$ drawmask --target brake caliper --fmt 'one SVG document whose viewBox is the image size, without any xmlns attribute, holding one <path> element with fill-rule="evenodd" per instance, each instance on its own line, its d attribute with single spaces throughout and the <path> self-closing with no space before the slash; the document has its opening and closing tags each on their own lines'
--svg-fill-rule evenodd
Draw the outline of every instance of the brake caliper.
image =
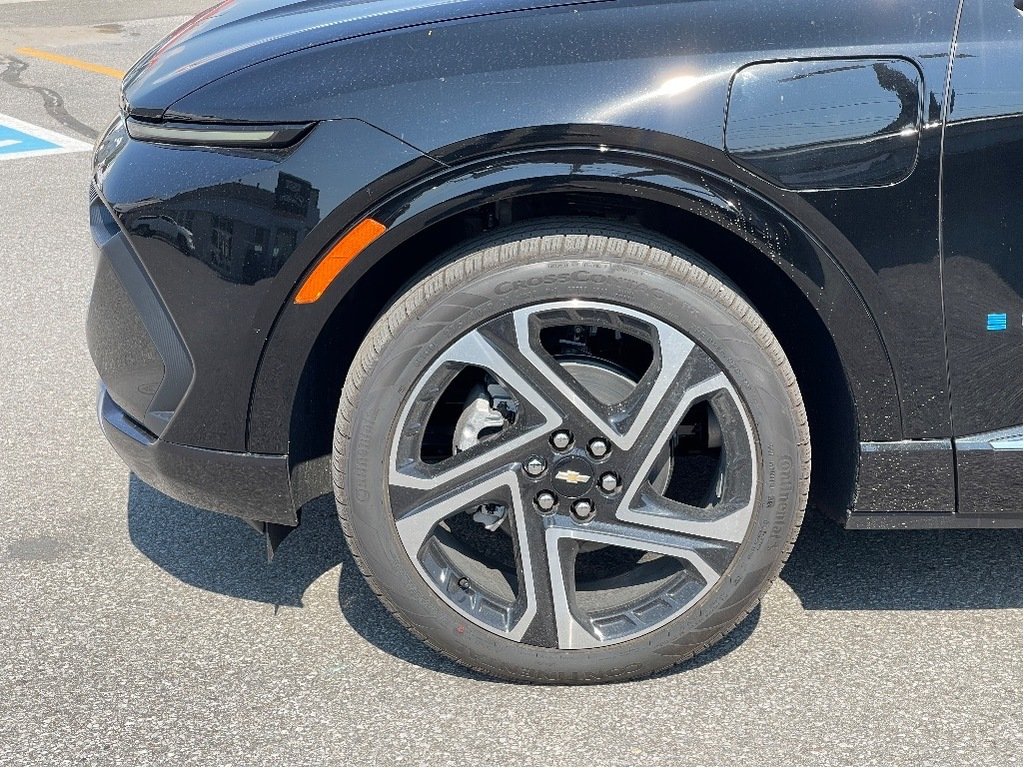
<svg viewBox="0 0 1024 768">
<path fill-rule="evenodd" d="M 499 383 L 475 385 L 467 397 L 464 409 L 457 422 L 453 440 L 453 453 L 457 454 L 471 448 L 490 435 L 495 434 L 508 426 L 515 418 L 515 401 Z M 488 503 L 477 506 L 472 519 L 490 531 L 494 531 L 501 527 L 507 516 L 507 507 L 501 504 Z"/>
</svg>

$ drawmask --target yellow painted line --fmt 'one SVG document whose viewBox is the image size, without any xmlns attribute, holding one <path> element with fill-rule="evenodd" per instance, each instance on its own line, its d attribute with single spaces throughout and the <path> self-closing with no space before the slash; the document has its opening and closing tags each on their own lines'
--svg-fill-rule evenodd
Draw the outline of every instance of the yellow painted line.
<svg viewBox="0 0 1024 768">
<path fill-rule="evenodd" d="M 18 54 L 44 60 L 51 61 L 87 71 L 112 77 L 121 80 L 126 73 L 120 70 L 82 60 L 28 47 L 22 47 L 15 50 Z"/>
</svg>

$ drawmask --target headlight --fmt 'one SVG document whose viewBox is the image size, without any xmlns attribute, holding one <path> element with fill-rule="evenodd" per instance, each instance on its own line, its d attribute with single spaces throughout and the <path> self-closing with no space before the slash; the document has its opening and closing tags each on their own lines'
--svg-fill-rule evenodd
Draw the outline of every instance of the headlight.
<svg viewBox="0 0 1024 768">
<path fill-rule="evenodd" d="M 268 148 L 285 147 L 297 141 L 311 129 L 313 124 L 259 125 L 151 122 L 129 118 L 125 121 L 129 136 L 138 140 L 173 144 L 199 146 Z"/>
</svg>

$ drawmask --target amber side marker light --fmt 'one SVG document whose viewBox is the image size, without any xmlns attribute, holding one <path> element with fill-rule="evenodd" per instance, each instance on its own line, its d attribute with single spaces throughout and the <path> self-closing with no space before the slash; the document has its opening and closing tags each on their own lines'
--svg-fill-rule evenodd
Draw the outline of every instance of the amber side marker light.
<svg viewBox="0 0 1024 768">
<path fill-rule="evenodd" d="M 338 241 L 319 262 L 303 282 L 294 300 L 295 304 L 307 304 L 316 302 L 347 265 L 361 252 L 382 234 L 386 231 L 387 227 L 374 219 L 368 218 L 363 220 Z"/>
</svg>

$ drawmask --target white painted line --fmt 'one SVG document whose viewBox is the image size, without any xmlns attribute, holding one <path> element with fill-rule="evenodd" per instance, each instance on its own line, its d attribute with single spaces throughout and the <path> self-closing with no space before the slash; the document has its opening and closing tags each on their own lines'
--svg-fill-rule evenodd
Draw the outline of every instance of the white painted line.
<svg viewBox="0 0 1024 768">
<path fill-rule="evenodd" d="M 0 0 L 0 5 L 8 5 L 26 3 L 31 2 L 35 2 L 48 1 L 50 0 Z"/>
<path fill-rule="evenodd" d="M 0 114 L 0 136 L 4 133 L 3 128 L 8 128 L 7 135 L 0 143 L 0 161 L 47 155 L 91 151 L 93 147 L 89 143 L 37 126 L 4 114 Z M 38 146 L 22 151 L 4 151 L 24 141 L 20 137 L 8 138 L 11 131 L 21 134 L 28 140 L 23 142 L 30 146 L 34 143 Z M 45 144 L 41 148 L 38 144 Z"/>
</svg>

